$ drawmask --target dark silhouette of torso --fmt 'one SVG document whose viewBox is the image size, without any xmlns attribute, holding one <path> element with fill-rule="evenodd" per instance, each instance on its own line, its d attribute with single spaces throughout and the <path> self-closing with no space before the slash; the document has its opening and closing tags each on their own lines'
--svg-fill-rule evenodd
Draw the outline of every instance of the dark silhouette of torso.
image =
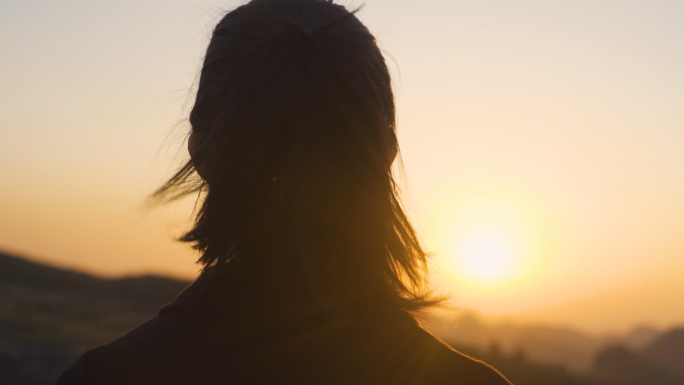
<svg viewBox="0 0 684 385">
<path fill-rule="evenodd" d="M 459 384 L 504 385 L 510 383 L 489 366 L 455 351 L 421 328 L 412 317 L 402 311 L 379 308 L 355 312 L 321 308 L 277 288 L 266 291 L 256 289 L 263 286 L 247 276 L 233 273 L 213 274 L 208 270 L 172 303 L 161 309 L 158 316 L 116 341 L 88 352 L 59 378 L 57 385 L 88 384 L 335 384 Z"/>
</svg>

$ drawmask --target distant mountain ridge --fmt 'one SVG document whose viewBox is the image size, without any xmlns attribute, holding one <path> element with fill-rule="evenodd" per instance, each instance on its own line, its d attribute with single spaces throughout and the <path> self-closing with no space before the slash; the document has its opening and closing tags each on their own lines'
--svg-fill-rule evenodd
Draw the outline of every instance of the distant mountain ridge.
<svg viewBox="0 0 684 385">
<path fill-rule="evenodd" d="M 568 328 L 504 323 L 489 323 L 471 312 L 465 311 L 439 312 L 424 325 L 451 345 L 458 346 L 470 346 L 513 356 L 524 357 L 530 361 L 549 366 L 562 366 L 570 369 L 576 374 L 584 376 L 600 383 L 612 385 L 684 385 L 684 327 L 662 332 L 648 326 L 640 326 L 623 335 L 592 335 Z"/>
<path fill-rule="evenodd" d="M 533 361 L 551 365 L 562 365 L 578 373 L 587 373 L 591 368 L 593 361 L 593 356 L 602 348 L 609 344 L 609 338 L 605 337 L 589 335 L 573 329 L 560 327 L 533 325 L 519 325 L 507 323 L 489 323 L 469 312 L 447 315 L 443 318 L 436 317 L 430 326 L 431 330 L 449 343 L 470 345 L 485 348 L 494 343 L 498 345 L 502 351 L 510 353 L 518 351 L 524 351 L 525 355 Z"/>
<path fill-rule="evenodd" d="M 611 384 L 630 385 L 642 385 L 646 384 L 669 385 L 680 385 L 684 384 L 684 380 L 669 370 L 658 363 L 645 358 L 638 353 L 630 350 L 622 346 L 612 346 L 601 351 L 596 356 L 592 373 L 594 377 Z"/>
<path fill-rule="evenodd" d="M 684 327 L 680 327 L 669 331 L 658 338 L 652 343 L 639 352 L 653 362 L 657 362 L 684 380 Z"/>
<path fill-rule="evenodd" d="M 596 335 L 565 327 L 543 325 L 488 322 L 482 317 L 471 311 L 437 311 L 426 325 L 433 332 L 452 344 L 462 344 L 474 346 L 484 349 L 493 343 L 497 344 L 502 351 L 509 353 L 522 351 L 533 361 L 549 365 L 561 365 L 577 373 L 589 373 L 594 365 L 594 357 L 605 348 L 617 345 L 624 346 L 634 350 L 640 349 L 648 345 L 662 335 L 662 331 L 646 326 L 640 326 L 624 334 L 614 334 Z"/>
<path fill-rule="evenodd" d="M 187 286 L 190 282 L 157 275 L 130 276 L 110 279 L 96 277 L 92 275 L 30 261 L 20 257 L 0 252 L 0 283 L 4 285 L 16 285 L 48 290 L 56 290 L 61 292 L 78 291 L 86 288 L 90 291 L 94 290 L 101 294 L 108 293 L 115 296 L 119 296 L 131 294 L 141 295 L 148 299 L 156 298 L 167 295 L 170 291 L 174 292 Z"/>
<path fill-rule="evenodd" d="M 684 327 L 673 329 L 661 335 L 649 344 L 640 349 L 630 349 L 619 345 L 606 348 L 597 354 L 593 368 L 594 376 L 607 382 L 628 385 L 654 384 L 663 385 L 684 385 Z"/>
</svg>

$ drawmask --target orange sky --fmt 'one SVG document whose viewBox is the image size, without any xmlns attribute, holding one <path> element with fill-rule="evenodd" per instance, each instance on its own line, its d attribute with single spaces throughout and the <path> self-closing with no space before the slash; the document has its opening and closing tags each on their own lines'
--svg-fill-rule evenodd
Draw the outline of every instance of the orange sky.
<svg viewBox="0 0 684 385">
<path fill-rule="evenodd" d="M 663 326 L 684 322 L 684 224 L 684 70 L 684 4 L 662 1 L 435 1 L 368 0 L 359 16 L 376 36 L 394 76 L 408 209 L 433 257 L 434 283 L 459 306 L 474 308 L 486 314 L 573 325 L 592 330 L 622 329 L 642 322 Z M 67 0 L 57 3 L 42 1 L 7 5 L 0 16 L 0 179 L 0 247 L 49 262 L 109 275 L 154 271 L 188 278 L 196 273 L 195 256 L 186 247 L 171 241 L 188 224 L 190 205 L 180 204 L 153 211 L 144 209 L 144 198 L 183 158 L 184 112 L 210 31 L 221 12 L 241 2 L 160 0 L 101 3 Z M 484 234 L 506 251 L 507 268 L 496 278 L 482 280 L 468 270 L 463 251 Z"/>
</svg>

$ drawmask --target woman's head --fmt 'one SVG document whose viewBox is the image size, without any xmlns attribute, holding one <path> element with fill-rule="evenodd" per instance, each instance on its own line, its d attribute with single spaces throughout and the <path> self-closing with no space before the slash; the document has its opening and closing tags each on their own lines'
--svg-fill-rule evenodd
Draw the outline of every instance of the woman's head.
<svg viewBox="0 0 684 385">
<path fill-rule="evenodd" d="M 239 259 L 265 266 L 281 266 L 286 273 L 306 277 L 314 291 L 329 298 L 356 297 L 393 302 L 407 310 L 416 309 L 427 303 L 421 293 L 426 255 L 401 207 L 390 169 L 398 148 L 395 130 L 395 108 L 388 69 L 370 31 L 346 8 L 326 0 L 254 0 L 226 14 L 215 28 L 203 64 L 195 103 L 190 115 L 192 130 L 189 146 L 192 159 L 157 192 L 157 196 L 178 196 L 199 191 L 204 197 L 193 228 L 182 237 L 202 252 L 200 264 L 218 267 Z M 204 179 L 192 179 L 196 170 Z"/>
</svg>

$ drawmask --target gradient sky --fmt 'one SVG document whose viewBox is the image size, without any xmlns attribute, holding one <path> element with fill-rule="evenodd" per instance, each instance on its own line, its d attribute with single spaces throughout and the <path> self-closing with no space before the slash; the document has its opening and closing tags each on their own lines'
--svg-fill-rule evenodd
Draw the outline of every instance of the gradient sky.
<svg viewBox="0 0 684 385">
<path fill-rule="evenodd" d="M 590 330 L 623 329 L 643 322 L 663 327 L 684 322 L 684 56 L 684 3 L 676 1 L 426 0 L 368 0 L 359 16 L 375 35 L 394 76 L 408 209 L 433 258 L 433 283 L 457 305 L 492 315 L 578 326 Z M 211 29 L 223 12 L 243 2 L 170 0 L 101 2 L 37 0 L 2 4 L 0 29 L 0 248 L 44 261 L 107 275 L 154 272 L 192 278 L 198 270 L 189 247 L 173 242 L 190 218 L 191 202 L 147 211 L 143 198 L 184 159 L 185 112 L 192 99 L 191 90 Z M 467 273 L 458 257 L 465 241 L 482 231 L 496 236 L 508 247 L 511 263 L 503 277 L 485 282 Z M 353 7 L 361 2 L 341 1 Z"/>
</svg>

